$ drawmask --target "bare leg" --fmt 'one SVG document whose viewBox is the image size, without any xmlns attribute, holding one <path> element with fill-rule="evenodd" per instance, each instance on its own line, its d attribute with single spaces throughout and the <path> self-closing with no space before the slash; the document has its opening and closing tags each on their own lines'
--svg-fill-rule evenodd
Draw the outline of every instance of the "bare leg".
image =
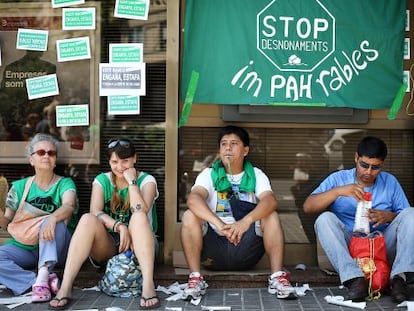
<svg viewBox="0 0 414 311">
<path fill-rule="evenodd" d="M 190 270 L 190 272 L 200 272 L 201 265 L 200 264 L 200 259 L 202 247 L 203 240 L 202 231 L 202 224 L 201 220 L 197 217 L 188 209 L 184 214 L 182 218 L 181 236 L 181 240 L 184 252 L 185 257 Z"/>
<path fill-rule="evenodd" d="M 105 260 L 114 255 L 115 251 L 114 241 L 108 233 L 99 219 L 95 216 L 89 213 L 82 216 L 72 237 L 64 270 L 63 278 L 60 289 L 56 295 L 57 298 L 67 297 L 71 297 L 73 284 L 76 277 L 83 263 L 93 251 L 94 258 L 100 260 Z M 53 300 L 49 303 L 53 306 L 59 306 L 59 300 Z"/>
<path fill-rule="evenodd" d="M 270 262 L 271 273 L 282 270 L 283 266 L 284 242 L 284 237 L 282 228 L 278 214 L 274 212 L 267 217 L 261 220 L 261 224 L 263 233 L 263 238 L 265 250 Z"/>
<path fill-rule="evenodd" d="M 140 266 L 143 278 L 142 293 L 142 297 L 147 298 L 154 297 L 156 296 L 154 282 L 153 278 L 154 274 L 155 250 L 154 241 L 154 236 L 146 213 L 139 211 L 134 213 L 133 213 L 129 224 L 130 236 L 131 234 L 134 252 L 138 259 Z M 151 306 L 159 302 L 156 298 L 147 300 L 141 299 L 140 306 Z"/>
</svg>

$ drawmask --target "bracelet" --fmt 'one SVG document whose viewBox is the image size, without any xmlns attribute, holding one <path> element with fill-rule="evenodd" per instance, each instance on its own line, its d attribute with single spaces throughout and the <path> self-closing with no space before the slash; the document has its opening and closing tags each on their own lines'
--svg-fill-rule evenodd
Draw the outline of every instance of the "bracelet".
<svg viewBox="0 0 414 311">
<path fill-rule="evenodd" d="M 116 232 L 115 230 L 115 226 L 116 227 L 119 222 L 120 224 L 120 221 L 115 221 L 114 226 L 113 224 L 112 231 L 115 232 Z"/>
</svg>

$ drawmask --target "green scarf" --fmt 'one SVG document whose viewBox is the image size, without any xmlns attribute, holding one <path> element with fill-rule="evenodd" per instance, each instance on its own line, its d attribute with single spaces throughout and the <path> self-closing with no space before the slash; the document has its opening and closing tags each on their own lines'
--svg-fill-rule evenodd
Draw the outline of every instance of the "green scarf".
<svg viewBox="0 0 414 311">
<path fill-rule="evenodd" d="M 231 184 L 228 179 L 224 166 L 221 160 L 216 160 L 212 165 L 211 176 L 215 190 L 219 192 L 228 192 L 231 188 Z M 242 178 L 241 182 L 239 186 L 239 192 L 254 192 L 256 187 L 256 179 L 254 169 L 252 163 L 245 159 L 244 164 L 244 174 Z"/>
</svg>

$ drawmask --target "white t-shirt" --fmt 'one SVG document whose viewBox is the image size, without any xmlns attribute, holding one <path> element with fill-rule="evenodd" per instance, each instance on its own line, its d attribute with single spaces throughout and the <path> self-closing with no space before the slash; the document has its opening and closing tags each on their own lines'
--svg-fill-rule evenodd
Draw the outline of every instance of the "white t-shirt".
<svg viewBox="0 0 414 311">
<path fill-rule="evenodd" d="M 207 204 L 211 210 L 215 213 L 226 223 L 234 223 L 235 219 L 232 215 L 230 206 L 228 204 L 227 199 L 220 200 L 221 196 L 214 188 L 211 176 L 211 172 L 212 168 L 206 168 L 198 175 L 192 188 L 199 186 L 203 187 L 208 191 Z M 247 202 L 256 203 L 260 200 L 258 198 L 264 191 L 272 191 L 271 185 L 268 177 L 261 169 L 254 167 L 254 171 L 256 178 L 256 185 L 255 192 L 243 193 L 239 193 L 239 199 Z M 228 174 L 226 175 L 231 184 L 239 185 L 244 174 L 244 172 L 232 176 Z"/>
</svg>

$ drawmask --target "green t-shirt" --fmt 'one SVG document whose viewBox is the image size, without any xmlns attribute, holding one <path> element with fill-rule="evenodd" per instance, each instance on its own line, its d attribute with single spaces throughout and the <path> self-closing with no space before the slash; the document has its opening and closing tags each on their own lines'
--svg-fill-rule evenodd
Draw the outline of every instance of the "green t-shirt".
<svg viewBox="0 0 414 311">
<path fill-rule="evenodd" d="M 31 185 L 25 201 L 37 208 L 47 212 L 52 213 L 62 205 L 62 199 L 65 192 L 72 191 L 76 194 L 77 192 L 75 184 L 71 178 L 67 177 L 60 177 L 58 181 L 53 184 L 47 191 L 40 189 L 34 181 Z M 31 177 L 27 177 L 13 182 L 6 201 L 7 206 L 15 211 L 18 209 L 25 187 L 27 180 Z M 73 233 L 77 224 L 78 218 L 78 202 L 76 201 L 75 209 L 67 226 L 70 232 Z M 13 244 L 29 250 L 37 248 L 39 245 L 30 246 L 22 244 L 13 239 L 6 242 L 8 244 Z"/>
<path fill-rule="evenodd" d="M 114 185 L 111 180 L 111 172 L 101 173 L 102 174 L 97 175 L 94 182 L 96 182 L 101 185 L 104 195 L 104 212 L 114 219 L 116 221 L 120 221 L 128 226 L 131 217 L 131 213 L 129 208 L 122 213 L 115 213 L 111 210 L 110 203 L 112 194 L 114 189 Z M 152 182 L 156 184 L 155 178 L 151 175 L 145 172 L 140 172 L 140 173 L 137 179 L 137 183 L 140 189 L 148 182 Z M 154 233 L 156 233 L 158 225 L 157 222 L 157 218 L 155 206 L 155 200 L 150 211 L 148 213 L 148 217 Z M 118 189 L 118 193 L 123 201 L 125 201 L 128 193 L 128 187 L 122 189 Z M 156 190 L 156 195 L 155 199 L 158 197 L 158 190 Z"/>
</svg>

